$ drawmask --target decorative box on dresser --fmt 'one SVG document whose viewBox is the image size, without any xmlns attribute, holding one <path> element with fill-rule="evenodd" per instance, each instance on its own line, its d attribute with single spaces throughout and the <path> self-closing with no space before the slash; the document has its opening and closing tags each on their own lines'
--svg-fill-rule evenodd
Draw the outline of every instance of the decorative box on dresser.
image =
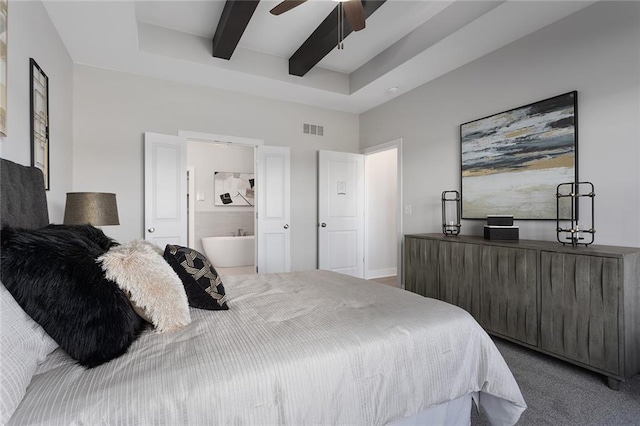
<svg viewBox="0 0 640 426">
<path fill-rule="evenodd" d="M 426 296 L 442 300 L 466 309 L 489 333 L 606 375 L 611 388 L 617 389 L 620 381 L 640 372 L 640 248 L 589 245 L 575 247 L 554 242 L 525 240 L 515 241 L 496 241 L 470 236 L 446 237 L 440 234 L 405 235 L 404 271 L 405 289 Z"/>
</svg>

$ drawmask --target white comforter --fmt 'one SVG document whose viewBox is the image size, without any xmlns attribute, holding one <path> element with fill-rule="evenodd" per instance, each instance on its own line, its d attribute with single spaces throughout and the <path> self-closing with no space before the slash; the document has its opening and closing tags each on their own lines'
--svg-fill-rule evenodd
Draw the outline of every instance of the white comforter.
<svg viewBox="0 0 640 426">
<path fill-rule="evenodd" d="M 394 288 L 325 271 L 312 271 L 303 273 L 226 277 L 224 284 L 230 300 L 228 311 L 191 310 L 193 323 L 181 331 L 170 333 L 146 332 L 124 356 L 91 370 L 78 366 L 59 348 L 40 367 L 10 424 L 208 425 L 317 424 L 381 425 L 416 413 L 432 405 L 445 402 L 478 390 L 481 406 L 486 395 L 495 417 L 514 424 L 526 406 L 515 380 L 492 341 L 470 315 L 456 307 Z"/>
</svg>

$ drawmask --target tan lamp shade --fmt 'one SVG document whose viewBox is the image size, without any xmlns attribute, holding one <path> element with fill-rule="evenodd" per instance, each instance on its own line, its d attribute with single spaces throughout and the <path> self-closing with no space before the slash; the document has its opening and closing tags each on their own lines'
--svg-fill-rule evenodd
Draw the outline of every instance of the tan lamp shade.
<svg viewBox="0 0 640 426">
<path fill-rule="evenodd" d="M 116 199 L 116 195 L 112 193 L 84 192 L 75 192 L 71 193 L 67 193 L 64 219 L 63 223 L 67 225 L 90 224 L 94 226 L 115 225 L 119 225 L 119 220 Z"/>
</svg>

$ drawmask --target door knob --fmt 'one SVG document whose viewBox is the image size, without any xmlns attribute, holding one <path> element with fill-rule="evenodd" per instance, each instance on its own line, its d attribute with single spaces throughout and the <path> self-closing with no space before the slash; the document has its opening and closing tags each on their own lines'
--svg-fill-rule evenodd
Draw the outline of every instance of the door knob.
<svg viewBox="0 0 640 426">
<path fill-rule="evenodd" d="M 289 229 L 289 225 L 287 224 L 285 224 L 284 227 L 284 229 Z"/>
<path fill-rule="evenodd" d="M 155 232 L 155 228 L 154 227 L 150 227 L 149 229 L 148 227 L 148 232 L 151 233 Z"/>
<path fill-rule="evenodd" d="M 321 227 L 323 227 L 323 228 L 327 226 L 326 223 L 321 223 Z"/>
</svg>

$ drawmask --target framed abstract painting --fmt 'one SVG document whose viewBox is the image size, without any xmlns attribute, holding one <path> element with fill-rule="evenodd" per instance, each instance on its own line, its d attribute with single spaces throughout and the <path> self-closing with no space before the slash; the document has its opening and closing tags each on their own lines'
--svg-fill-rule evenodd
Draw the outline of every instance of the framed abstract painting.
<svg viewBox="0 0 640 426">
<path fill-rule="evenodd" d="M 255 206 L 255 181 L 253 173 L 227 172 L 214 172 L 214 184 L 215 206 Z"/>
<path fill-rule="evenodd" d="M 7 137 L 7 108 L 8 60 L 8 0 L 0 0 L 0 134 Z"/>
<path fill-rule="evenodd" d="M 32 166 L 39 168 L 43 172 L 46 190 L 50 190 L 49 158 L 49 81 L 47 76 L 32 57 L 30 60 L 30 113 L 31 135 L 31 148 Z"/>
<path fill-rule="evenodd" d="M 515 219 L 556 219 L 557 208 L 555 195 L 557 184 L 578 181 L 577 154 L 577 92 L 574 91 L 460 125 L 461 153 L 461 179 L 462 219 L 486 219 L 486 215 L 513 215 Z"/>
</svg>

